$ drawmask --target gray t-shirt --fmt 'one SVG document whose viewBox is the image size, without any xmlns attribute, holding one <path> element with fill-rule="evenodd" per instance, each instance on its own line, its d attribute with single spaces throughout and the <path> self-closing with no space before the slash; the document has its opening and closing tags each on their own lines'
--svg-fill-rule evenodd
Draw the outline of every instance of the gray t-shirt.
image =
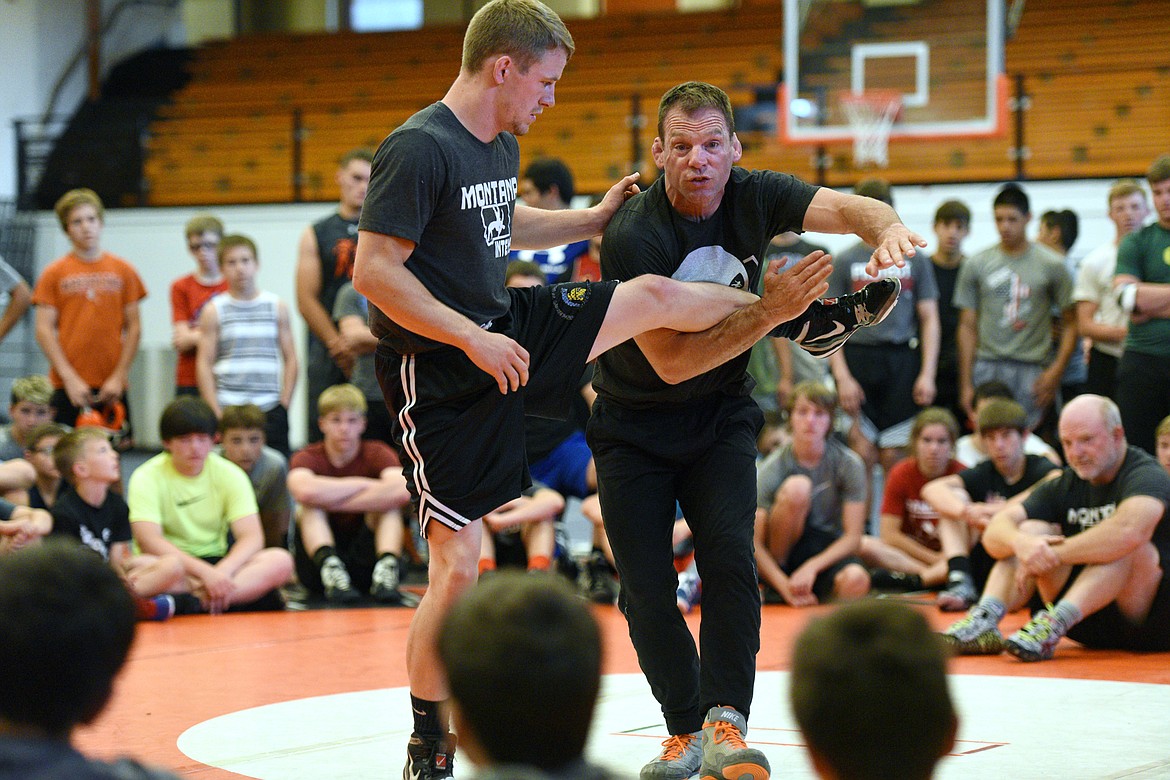
<svg viewBox="0 0 1170 780">
<path fill-rule="evenodd" d="M 358 388 L 367 399 L 377 399 L 379 403 L 383 402 L 382 395 L 377 379 L 373 352 L 357 355 L 348 381 Z M 345 317 L 356 316 L 369 323 L 369 306 L 366 298 L 355 290 L 352 284 L 347 282 L 339 290 L 333 307 L 332 316 L 333 320 L 338 323 Z"/>
<path fill-rule="evenodd" d="M 871 327 L 859 329 L 851 338 L 851 345 L 863 345 L 906 344 L 919 336 L 919 325 L 916 306 L 919 301 L 937 300 L 939 295 L 932 262 L 920 252 L 910 259 L 903 268 L 893 267 L 881 271 L 877 278 L 897 277 L 901 283 L 901 291 L 896 305 L 883 322 Z M 834 256 L 832 273 L 829 280 L 828 297 L 840 297 L 858 291 L 875 279 L 866 273 L 865 268 L 874 250 L 860 242 Z"/>
<path fill-rule="evenodd" d="M 24 447 L 15 440 L 12 435 L 12 424 L 11 423 L 0 426 L 0 462 L 23 457 L 24 453 Z"/>
<path fill-rule="evenodd" d="M 15 287 L 24 280 L 22 276 L 0 256 L 0 295 L 6 295 Z"/>
<path fill-rule="evenodd" d="M 419 111 L 384 139 L 374 158 L 369 188 L 359 222 L 359 229 L 409 240 L 417 245 L 405 265 L 437 300 L 482 326 L 508 312 L 510 300 L 504 285 L 519 175 L 519 148 L 515 136 L 504 131 L 485 144 L 467 130 L 446 105 L 439 102 Z M 441 345 L 399 326 L 374 306 L 370 308 L 371 331 L 381 340 L 379 349 L 398 355 L 432 350 Z"/>
<path fill-rule="evenodd" d="M 798 474 L 808 476 L 812 482 L 812 499 L 806 526 L 839 536 L 843 533 L 842 518 L 843 503 L 853 501 L 866 501 L 866 485 L 864 465 L 860 457 L 836 439 L 829 438 L 824 453 L 816 467 L 810 469 L 798 464 L 791 443 L 773 452 L 757 466 L 757 508 L 770 510 L 777 490 L 786 478 Z"/>
<path fill-rule="evenodd" d="M 288 463 L 281 453 L 270 447 L 264 446 L 259 457 L 248 475 L 255 491 L 262 527 L 266 529 L 273 528 L 287 528 L 291 519 L 292 507 L 292 500 L 287 487 Z"/>
<path fill-rule="evenodd" d="M 977 314 L 977 357 L 983 359 L 1009 359 L 1039 365 L 1047 365 L 1052 351 L 1051 325 L 1053 313 L 1064 310 L 1071 305 L 1072 280 L 1061 258 L 1050 250 L 1036 243 L 1031 243 L 1021 255 L 1008 256 L 998 244 L 971 257 L 961 267 L 954 295 L 954 303 L 958 308 L 975 310 Z"/>
</svg>

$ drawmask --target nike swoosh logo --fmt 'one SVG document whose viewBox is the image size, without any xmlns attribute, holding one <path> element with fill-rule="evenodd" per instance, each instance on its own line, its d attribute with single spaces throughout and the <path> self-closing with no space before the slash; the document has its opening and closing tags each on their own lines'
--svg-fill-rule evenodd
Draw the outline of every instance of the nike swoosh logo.
<svg viewBox="0 0 1170 780">
<path fill-rule="evenodd" d="M 205 498 L 201 495 L 190 498 L 182 500 L 177 500 L 174 504 L 178 507 L 184 507 L 192 504 Z"/>
</svg>

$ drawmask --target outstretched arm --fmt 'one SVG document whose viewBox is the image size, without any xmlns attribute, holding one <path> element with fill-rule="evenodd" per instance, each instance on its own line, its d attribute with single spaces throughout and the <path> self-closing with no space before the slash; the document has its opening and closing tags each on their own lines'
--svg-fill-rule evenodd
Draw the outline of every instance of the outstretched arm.
<svg viewBox="0 0 1170 780">
<path fill-rule="evenodd" d="M 914 256 L 918 248 L 927 246 L 926 239 L 905 227 L 892 207 L 876 199 L 837 192 L 824 186 L 815 194 L 805 215 L 803 230 L 830 233 L 854 233 L 868 245 L 876 248 L 865 270 L 874 277 L 880 269 L 905 265 L 905 258 Z"/>
<path fill-rule="evenodd" d="M 570 209 L 552 210 L 532 208 L 520 202 L 515 205 L 513 216 L 511 248 L 516 249 L 544 249 L 586 239 L 601 233 L 624 201 L 639 191 L 636 183 L 640 174 L 636 172 L 623 178 L 613 185 L 598 204 L 588 209 Z"/>
</svg>

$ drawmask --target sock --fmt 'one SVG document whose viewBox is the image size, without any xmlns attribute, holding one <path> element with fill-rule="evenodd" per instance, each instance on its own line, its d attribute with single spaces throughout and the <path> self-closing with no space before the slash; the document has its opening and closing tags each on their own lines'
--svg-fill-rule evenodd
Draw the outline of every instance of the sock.
<svg viewBox="0 0 1170 780">
<path fill-rule="evenodd" d="M 478 563 L 478 573 L 481 575 L 489 571 L 494 571 L 497 566 L 495 560 L 490 558 L 481 558 Z"/>
<path fill-rule="evenodd" d="M 529 558 L 528 565 L 528 571 L 543 571 L 548 570 L 551 564 L 550 556 L 536 555 Z"/>
<path fill-rule="evenodd" d="M 312 560 L 315 566 L 319 569 L 322 567 L 326 559 L 337 554 L 334 547 L 330 545 L 324 545 L 312 554 Z"/>
<path fill-rule="evenodd" d="M 1057 618 L 1062 625 L 1065 633 L 1083 619 L 1082 612 L 1078 607 L 1066 600 L 1059 600 L 1055 606 L 1050 608 L 1050 612 Z"/>
<path fill-rule="evenodd" d="M 993 596 L 983 596 L 976 605 L 991 615 L 997 623 L 1001 620 L 1006 613 L 1006 604 L 1001 600 Z"/>
<path fill-rule="evenodd" d="M 384 560 L 389 559 L 394 563 L 396 568 L 401 568 L 399 556 L 392 552 L 384 552 L 379 555 L 378 562 L 379 563 Z"/>
<path fill-rule="evenodd" d="M 947 562 L 948 570 L 948 580 L 952 580 L 954 575 L 958 573 L 964 574 L 971 578 L 972 574 L 969 558 L 964 555 L 950 557 Z"/>
<path fill-rule="evenodd" d="M 411 694 L 411 704 L 414 722 L 414 732 L 423 739 L 434 741 L 442 738 L 448 731 L 445 724 L 440 721 L 440 710 L 441 702 L 421 699 Z"/>
</svg>

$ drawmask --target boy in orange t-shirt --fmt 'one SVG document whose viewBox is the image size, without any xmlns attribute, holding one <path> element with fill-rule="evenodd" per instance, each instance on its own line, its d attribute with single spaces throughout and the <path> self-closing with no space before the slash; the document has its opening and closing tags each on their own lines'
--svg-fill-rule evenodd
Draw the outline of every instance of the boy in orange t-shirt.
<svg viewBox="0 0 1170 780">
<path fill-rule="evenodd" d="M 130 367 L 140 342 L 139 301 L 146 296 L 146 289 L 134 268 L 128 262 L 100 249 L 104 210 L 101 199 L 90 189 L 75 189 L 64 194 L 54 206 L 59 220 L 73 247 L 69 253 L 46 266 L 34 289 L 36 338 L 51 365 L 50 379 L 55 389 L 51 403 L 56 410 L 56 422 L 74 427 L 80 411 L 91 408 L 126 421 L 120 445 L 130 445 L 125 395 Z"/>
</svg>

